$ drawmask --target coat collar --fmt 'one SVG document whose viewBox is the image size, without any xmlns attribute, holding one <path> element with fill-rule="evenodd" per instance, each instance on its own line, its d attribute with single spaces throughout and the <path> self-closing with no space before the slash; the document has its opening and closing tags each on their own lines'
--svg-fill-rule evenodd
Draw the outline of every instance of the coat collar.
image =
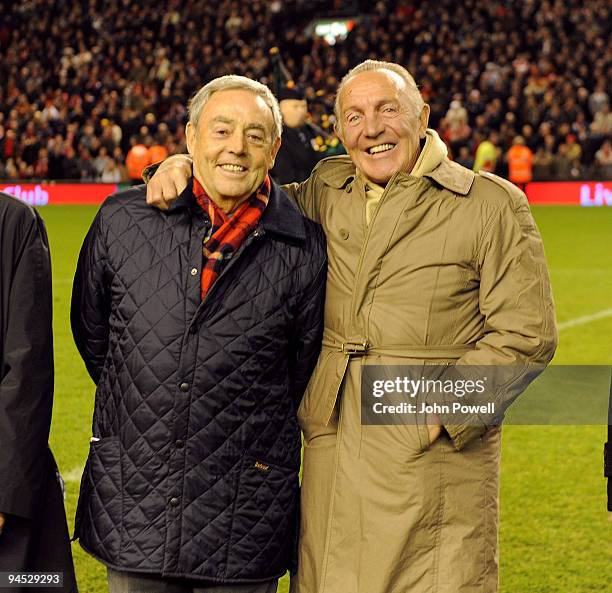
<svg viewBox="0 0 612 593">
<path fill-rule="evenodd" d="M 286 238 L 290 240 L 306 240 L 306 233 L 304 219 L 287 196 L 273 180 L 268 203 L 261 217 L 260 226 L 266 231 Z M 184 208 L 200 210 L 193 193 L 193 178 L 191 178 L 187 186 L 169 208 L 167 212 L 171 213 Z"/>
<path fill-rule="evenodd" d="M 450 160 L 446 156 L 442 156 L 437 166 L 422 175 L 454 193 L 466 196 L 468 194 L 474 181 L 475 175 L 472 171 Z M 322 160 L 317 168 L 319 178 L 327 185 L 335 189 L 342 189 L 355 180 L 356 176 L 356 170 L 354 165 L 347 155 Z M 402 173 L 399 178 L 410 178 L 415 176 Z M 428 134 L 437 138 L 437 134 L 432 130 L 428 130 Z"/>
<path fill-rule="evenodd" d="M 297 208 L 275 182 L 273 181 L 268 204 L 262 216 L 261 225 L 265 230 L 280 236 L 293 240 L 298 240 L 302 241 L 306 239 L 306 233 L 304 219 L 297 209 Z"/>
<path fill-rule="evenodd" d="M 446 157 L 434 170 L 423 175 L 433 180 L 443 187 L 453 192 L 464 196 L 468 194 L 475 178 L 474 172 L 454 162 Z"/>
</svg>

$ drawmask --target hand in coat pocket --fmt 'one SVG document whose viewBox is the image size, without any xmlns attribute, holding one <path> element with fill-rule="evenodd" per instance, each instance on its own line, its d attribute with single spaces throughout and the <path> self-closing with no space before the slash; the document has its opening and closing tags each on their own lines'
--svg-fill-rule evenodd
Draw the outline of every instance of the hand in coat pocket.
<svg viewBox="0 0 612 593">
<path fill-rule="evenodd" d="M 426 419 L 429 438 L 429 445 L 431 446 L 439 437 L 442 431 L 441 423 L 439 417 L 435 414 L 428 414 Z"/>
</svg>

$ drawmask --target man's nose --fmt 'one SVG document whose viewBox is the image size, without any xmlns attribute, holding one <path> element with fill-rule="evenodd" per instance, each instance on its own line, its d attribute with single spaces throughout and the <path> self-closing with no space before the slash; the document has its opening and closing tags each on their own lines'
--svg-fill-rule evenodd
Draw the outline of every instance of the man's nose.
<svg viewBox="0 0 612 593">
<path fill-rule="evenodd" d="M 371 138 L 375 138 L 379 136 L 384 130 L 384 126 L 382 120 L 378 114 L 372 114 L 364 116 L 364 130 L 367 137 Z"/>
<path fill-rule="evenodd" d="M 246 142 L 244 134 L 238 132 L 234 132 L 229 139 L 228 146 L 229 150 L 234 153 L 241 155 L 245 153 L 246 147 Z"/>
</svg>

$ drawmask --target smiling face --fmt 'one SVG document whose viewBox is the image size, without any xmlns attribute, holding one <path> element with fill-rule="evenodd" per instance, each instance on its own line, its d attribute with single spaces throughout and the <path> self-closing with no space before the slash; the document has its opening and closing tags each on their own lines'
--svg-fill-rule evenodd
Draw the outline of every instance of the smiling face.
<svg viewBox="0 0 612 593">
<path fill-rule="evenodd" d="M 280 144 L 280 138 L 273 141 L 274 119 L 270 109 L 263 99 L 250 91 L 233 89 L 214 92 L 203 108 L 196 127 L 189 121 L 186 130 L 188 151 L 192 157 L 194 175 L 204 188 L 211 199 L 228 213 L 250 196 L 261 184 L 272 166 Z"/>
<path fill-rule="evenodd" d="M 425 105 L 419 116 L 415 116 L 406 87 L 405 81 L 397 74 L 388 70 L 374 70 L 360 73 L 349 79 L 341 91 L 339 99 L 340 110 L 337 131 L 352 160 L 358 169 L 370 180 L 383 185 L 398 171 L 410 173 L 419 155 L 420 149 L 419 140 L 425 136 L 429 114 L 429 107 Z"/>
</svg>

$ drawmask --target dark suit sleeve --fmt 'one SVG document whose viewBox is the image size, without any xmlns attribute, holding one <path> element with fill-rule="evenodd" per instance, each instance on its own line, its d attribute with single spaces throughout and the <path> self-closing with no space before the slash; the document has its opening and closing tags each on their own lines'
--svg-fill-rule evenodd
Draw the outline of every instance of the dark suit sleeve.
<svg viewBox="0 0 612 593">
<path fill-rule="evenodd" d="M 323 318 L 327 271 L 327 261 L 322 230 L 318 226 L 317 231 L 320 235 L 320 243 L 323 247 L 320 253 L 313 254 L 313 258 L 319 263 L 313 279 L 311 274 L 311 282 L 304 286 L 301 300 L 298 304 L 294 329 L 294 340 L 290 355 L 291 385 L 291 391 L 297 409 L 306 388 L 320 351 L 323 332 Z"/>
<path fill-rule="evenodd" d="M 2 306 L 1 324 L 3 331 L 0 341 L 2 361 L 0 380 L 0 512 L 30 519 L 35 511 L 34 506 L 48 463 L 48 440 L 51 417 L 53 392 L 53 361 L 51 271 L 48 243 L 43 222 L 34 210 L 20 206 L 4 210 L 0 240 L 2 250 L 1 275 L 0 279 Z"/>
<path fill-rule="evenodd" d="M 612 512 L 612 382 L 611 380 L 608 414 L 608 440 L 604 446 L 604 475 L 607 479 L 607 509 Z"/>
<path fill-rule="evenodd" d="M 108 348 L 110 305 L 109 293 L 105 278 L 107 263 L 107 254 L 105 245 L 102 218 L 102 210 L 96 217 L 84 241 L 79 257 L 73 287 L 71 310 L 71 323 L 74 340 L 93 382 L 98 383 Z"/>
</svg>

